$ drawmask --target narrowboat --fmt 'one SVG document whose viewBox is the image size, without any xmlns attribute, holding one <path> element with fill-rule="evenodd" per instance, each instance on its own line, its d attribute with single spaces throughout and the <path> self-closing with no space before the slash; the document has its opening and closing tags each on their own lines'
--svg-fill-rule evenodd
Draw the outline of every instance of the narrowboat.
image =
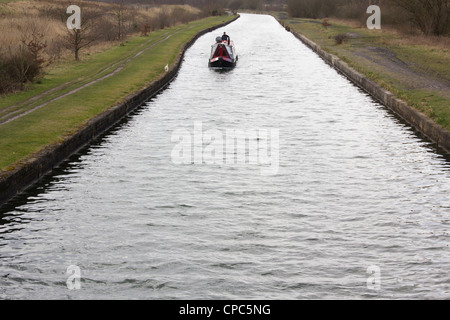
<svg viewBox="0 0 450 320">
<path fill-rule="evenodd" d="M 235 67 L 238 59 L 235 49 L 233 41 L 224 40 L 220 37 L 216 37 L 216 42 L 212 45 L 211 52 L 208 65 L 211 68 L 230 69 Z"/>
</svg>

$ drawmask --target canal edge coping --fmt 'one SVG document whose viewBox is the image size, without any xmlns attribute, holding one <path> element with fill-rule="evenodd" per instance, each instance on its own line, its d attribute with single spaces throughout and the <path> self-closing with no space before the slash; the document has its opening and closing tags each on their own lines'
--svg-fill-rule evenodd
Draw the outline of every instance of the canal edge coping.
<svg viewBox="0 0 450 320">
<path fill-rule="evenodd" d="M 447 153 L 450 153 L 450 132 L 432 120 L 424 114 L 415 108 L 409 105 L 403 100 L 398 98 L 392 93 L 366 77 L 351 67 L 345 62 L 335 55 L 331 54 L 324 50 L 317 44 L 305 36 L 286 27 L 286 30 L 290 32 L 298 39 L 320 56 L 324 61 L 374 98 L 392 111 L 419 132 Z M 275 18 L 282 26 L 284 26 L 279 20 Z"/>
<path fill-rule="evenodd" d="M 29 158 L 12 170 L 0 174 L 0 207 L 15 196 L 26 190 L 59 165 L 65 160 L 106 132 L 127 115 L 160 92 L 171 82 L 175 79 L 181 66 L 185 53 L 194 43 L 198 38 L 207 33 L 227 25 L 237 20 L 241 16 L 237 15 L 234 19 L 200 31 L 184 45 L 179 54 L 175 63 L 171 69 L 155 80 L 146 88 L 130 95 L 119 105 L 110 107 L 105 111 L 89 120 L 86 125 L 76 132 L 67 137 L 64 137 L 62 141 L 48 146 L 43 149 Z"/>
</svg>

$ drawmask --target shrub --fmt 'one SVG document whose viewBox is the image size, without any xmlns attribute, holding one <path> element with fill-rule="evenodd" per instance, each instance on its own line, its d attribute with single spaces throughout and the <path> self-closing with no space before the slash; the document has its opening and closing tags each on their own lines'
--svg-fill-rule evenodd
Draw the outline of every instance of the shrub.
<svg viewBox="0 0 450 320">
<path fill-rule="evenodd" d="M 287 2 L 289 15 L 296 17 L 311 18 L 315 19 L 319 18 L 328 17 L 333 14 L 336 10 L 337 4 L 335 0 L 288 0 Z"/>
<path fill-rule="evenodd" d="M 332 25 L 328 22 L 328 19 L 324 19 L 322 22 L 322 26 L 326 29 L 328 29 L 326 28 Z"/>
<path fill-rule="evenodd" d="M 339 34 L 334 37 L 334 38 L 336 42 L 336 44 L 340 45 L 347 41 L 348 40 L 348 36 L 345 34 Z"/>
<path fill-rule="evenodd" d="M 0 57 L 0 93 L 2 94 L 23 89 L 25 83 L 33 81 L 41 72 L 41 66 L 40 62 L 36 60 L 35 56 L 30 52 L 26 46 L 19 45 L 16 51 L 14 52 L 3 53 Z"/>
</svg>

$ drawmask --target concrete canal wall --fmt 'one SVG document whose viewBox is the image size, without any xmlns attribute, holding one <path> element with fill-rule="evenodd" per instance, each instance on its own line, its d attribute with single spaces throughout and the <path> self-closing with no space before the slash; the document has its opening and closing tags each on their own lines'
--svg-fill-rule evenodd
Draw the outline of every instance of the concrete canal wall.
<svg viewBox="0 0 450 320">
<path fill-rule="evenodd" d="M 201 31 L 188 42 L 185 44 L 172 68 L 146 88 L 130 96 L 121 104 L 113 107 L 89 121 L 86 126 L 76 133 L 59 143 L 47 147 L 32 158 L 29 159 L 23 164 L 11 171 L 5 173 L 0 176 L 0 206 L 10 199 L 36 182 L 44 175 L 50 172 L 63 161 L 91 142 L 106 131 L 132 111 L 154 96 L 163 89 L 176 77 L 184 57 L 186 51 L 200 36 L 229 24 L 239 18 L 239 15 L 236 18 L 216 26 Z"/>
<path fill-rule="evenodd" d="M 345 76 L 359 87 L 368 93 L 374 98 L 390 109 L 412 126 L 419 132 L 425 136 L 446 152 L 450 154 L 450 132 L 430 119 L 425 115 L 416 109 L 410 106 L 404 101 L 398 98 L 393 94 L 355 70 L 346 63 L 336 56 L 325 51 L 318 45 L 303 35 L 291 30 L 295 37 L 296 37 L 315 52 L 330 65 Z"/>
</svg>

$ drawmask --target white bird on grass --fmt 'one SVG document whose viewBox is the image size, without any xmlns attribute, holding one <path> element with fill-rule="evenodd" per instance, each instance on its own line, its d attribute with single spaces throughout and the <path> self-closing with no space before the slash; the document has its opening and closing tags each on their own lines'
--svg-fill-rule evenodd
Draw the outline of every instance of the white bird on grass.
<svg viewBox="0 0 450 320">
<path fill-rule="evenodd" d="M 166 72 L 168 72 L 169 68 L 168 64 L 166 64 L 165 69 Z"/>
</svg>

